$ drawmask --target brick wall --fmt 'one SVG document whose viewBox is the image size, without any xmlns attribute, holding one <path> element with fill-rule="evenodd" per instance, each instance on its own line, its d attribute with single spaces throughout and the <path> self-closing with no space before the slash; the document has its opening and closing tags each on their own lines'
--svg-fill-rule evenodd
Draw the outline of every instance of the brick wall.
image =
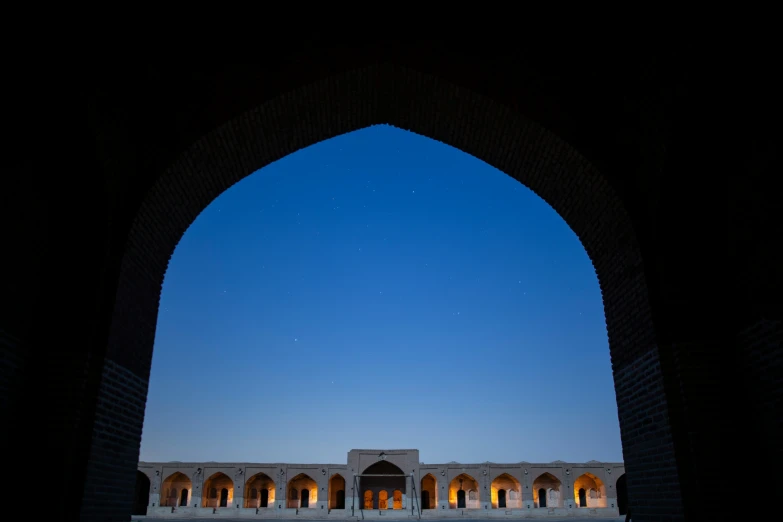
<svg viewBox="0 0 783 522">
<path fill-rule="evenodd" d="M 777 454 L 773 457 L 779 459 L 782 437 L 781 422 L 783 418 L 780 414 L 783 401 L 783 320 L 761 319 L 741 331 L 737 337 L 738 354 L 742 370 L 739 375 L 743 376 L 737 386 L 735 395 L 742 399 L 743 410 L 740 414 L 740 418 L 753 417 L 758 424 L 758 428 L 752 433 L 750 443 L 744 449 L 746 458 L 762 462 L 771 456 L 766 452 L 776 447 Z"/>
<path fill-rule="evenodd" d="M 93 438 L 83 496 L 90 501 L 82 503 L 82 520 L 126 520 L 133 507 L 136 478 L 135 472 L 138 461 L 148 381 L 108 359 L 104 366 L 93 428 Z M 128 472 L 129 468 L 134 469 L 133 473 Z"/>
</svg>

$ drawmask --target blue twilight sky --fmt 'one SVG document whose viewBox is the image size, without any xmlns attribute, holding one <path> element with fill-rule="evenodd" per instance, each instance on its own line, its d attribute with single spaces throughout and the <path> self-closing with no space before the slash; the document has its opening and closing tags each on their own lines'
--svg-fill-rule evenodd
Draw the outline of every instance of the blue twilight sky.
<svg viewBox="0 0 783 522">
<path fill-rule="evenodd" d="M 418 448 L 424 463 L 623 460 L 602 301 L 596 274 L 578 238 L 548 204 L 512 178 L 455 148 L 390 126 L 376 126 L 313 145 L 254 173 L 222 194 L 194 221 L 175 250 L 163 286 L 140 459 L 147 461 L 239 461 L 343 463 L 350 448 Z"/>
</svg>

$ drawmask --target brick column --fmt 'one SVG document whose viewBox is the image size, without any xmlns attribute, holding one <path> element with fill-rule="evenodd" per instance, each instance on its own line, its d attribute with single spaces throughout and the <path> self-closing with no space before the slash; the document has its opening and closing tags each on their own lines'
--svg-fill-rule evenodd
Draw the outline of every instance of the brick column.
<svg viewBox="0 0 783 522">
<path fill-rule="evenodd" d="M 316 482 L 318 487 L 317 498 L 315 509 L 321 514 L 325 515 L 328 513 L 329 499 L 329 474 L 325 467 L 323 470 L 319 470 L 317 475 Z"/>
<path fill-rule="evenodd" d="M 522 502 L 522 509 L 534 509 L 535 507 L 533 492 L 530 474 L 526 466 L 524 464 L 521 468 L 522 472 L 522 482 L 520 483 L 521 489 L 520 493 Z"/>
<path fill-rule="evenodd" d="M 616 482 L 616 477 L 610 467 L 605 466 L 603 479 L 605 488 L 606 498 L 606 508 L 615 510 L 616 513 L 619 517 L 619 510 L 617 501 Z"/>
<path fill-rule="evenodd" d="M 234 485 L 233 503 L 230 507 L 236 510 L 244 507 L 244 500 L 245 480 L 246 480 L 244 468 L 238 468 L 235 472 L 233 477 Z"/>
<path fill-rule="evenodd" d="M 161 505 L 162 485 L 164 478 L 162 473 L 162 469 L 159 467 L 151 478 L 150 481 L 151 484 L 150 489 L 150 498 L 149 502 L 148 507 L 158 507 Z"/>
<path fill-rule="evenodd" d="M 287 474 L 284 468 L 277 471 L 276 482 L 277 491 L 276 493 L 275 508 L 280 512 L 287 508 L 287 497 L 288 493 Z"/>
<path fill-rule="evenodd" d="M 203 466 L 199 466 L 191 478 L 192 486 L 191 498 L 189 504 L 190 507 L 195 506 L 199 508 L 202 507 L 203 495 L 203 484 L 205 479 L 203 471 Z"/>
<path fill-rule="evenodd" d="M 563 489 L 561 495 L 562 503 L 562 507 L 570 510 L 577 509 L 577 505 L 575 500 L 574 485 L 575 478 L 571 469 L 570 466 L 565 466 L 562 473 L 563 481 L 562 485 Z"/>
<path fill-rule="evenodd" d="M 440 511 L 445 511 L 449 509 L 449 476 L 445 468 L 439 472 L 437 480 L 438 491 L 436 493 L 438 501 L 437 509 Z"/>
</svg>

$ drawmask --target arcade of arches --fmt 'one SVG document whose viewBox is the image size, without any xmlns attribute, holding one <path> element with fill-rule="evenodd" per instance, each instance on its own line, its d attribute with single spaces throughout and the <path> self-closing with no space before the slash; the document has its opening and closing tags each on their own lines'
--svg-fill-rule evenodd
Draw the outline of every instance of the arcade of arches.
<svg viewBox="0 0 783 522">
<path fill-rule="evenodd" d="M 135 513 L 156 516 L 209 514 L 225 510 L 237 513 L 274 517 L 289 514 L 318 517 L 327 515 L 335 518 L 372 515 L 390 511 L 404 517 L 413 514 L 429 517 L 454 517 L 454 511 L 479 511 L 489 516 L 525 515 L 540 516 L 577 514 L 609 516 L 623 514 L 625 503 L 625 464 L 591 461 L 584 463 L 539 463 L 425 464 L 420 462 L 418 450 L 350 450 L 346 464 L 268 464 L 246 463 L 158 463 L 140 462 L 138 466 Z"/>
</svg>

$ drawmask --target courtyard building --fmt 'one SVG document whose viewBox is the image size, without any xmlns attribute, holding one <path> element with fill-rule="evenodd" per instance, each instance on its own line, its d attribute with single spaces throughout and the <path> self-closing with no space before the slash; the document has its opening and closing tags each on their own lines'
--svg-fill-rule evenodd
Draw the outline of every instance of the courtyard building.
<svg viewBox="0 0 783 522">
<path fill-rule="evenodd" d="M 328 464 L 181 462 L 138 462 L 135 513 L 158 517 L 175 517 L 219 514 L 276 518 L 298 517 L 329 518 L 417 517 L 429 518 L 479 515 L 503 517 L 558 516 L 617 516 L 626 510 L 625 464 L 593 461 L 582 463 L 553 462 L 547 463 L 463 463 L 427 464 L 420 461 L 418 449 L 381 450 L 352 449 L 343 464 Z"/>
</svg>

